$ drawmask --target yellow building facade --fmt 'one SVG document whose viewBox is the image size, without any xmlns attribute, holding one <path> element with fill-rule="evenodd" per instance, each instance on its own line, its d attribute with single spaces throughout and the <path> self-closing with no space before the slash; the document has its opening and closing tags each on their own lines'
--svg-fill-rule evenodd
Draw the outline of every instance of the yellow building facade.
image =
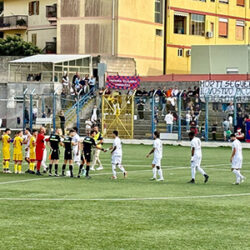
<svg viewBox="0 0 250 250">
<path fill-rule="evenodd" d="M 38 47 L 48 53 L 56 53 L 56 41 L 57 31 L 56 22 L 57 0 L 42 0 L 38 1 L 22 0 L 3 0 L 2 3 L 3 7 L 3 11 L 2 16 L 0 19 L 0 32 L 4 38 L 9 35 L 11 36 L 15 35 L 20 36 L 27 42 L 31 42 Z"/>
<path fill-rule="evenodd" d="M 165 65 L 166 73 L 185 74 L 190 73 L 191 67 L 191 45 L 238 45 L 249 44 L 250 40 L 250 10 L 249 1 L 243 0 L 172 0 L 167 1 L 166 32 L 166 42 Z"/>
<path fill-rule="evenodd" d="M 158 5 L 163 1 L 157 0 L 71 0 L 58 0 L 57 40 L 57 52 L 63 54 L 78 54 L 105 55 L 109 55 L 121 57 L 128 57 L 135 58 L 137 71 L 138 75 L 161 75 L 163 71 L 163 17 L 162 13 L 156 13 L 156 9 L 163 9 Z"/>
</svg>

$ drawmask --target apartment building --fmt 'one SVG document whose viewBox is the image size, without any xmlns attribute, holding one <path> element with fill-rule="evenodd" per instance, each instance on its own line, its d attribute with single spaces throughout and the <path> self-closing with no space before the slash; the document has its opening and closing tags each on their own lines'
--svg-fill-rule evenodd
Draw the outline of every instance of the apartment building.
<svg viewBox="0 0 250 250">
<path fill-rule="evenodd" d="M 163 43 L 164 39 L 163 24 L 163 0 L 70 0 L 58 0 L 57 40 L 57 52 L 63 54 L 78 54 L 105 55 L 121 57 L 128 57 L 135 58 L 136 62 L 137 73 L 141 75 L 161 75 L 163 72 Z"/>
<path fill-rule="evenodd" d="M 191 67 L 191 58 L 192 54 L 191 49 L 192 45 L 243 45 L 249 44 L 250 38 L 250 10 L 249 1 L 243 0 L 168 0 L 166 6 L 167 10 L 166 23 L 166 36 L 165 67 L 166 73 L 170 73 L 183 74 L 190 73 Z"/>
<path fill-rule="evenodd" d="M 57 12 L 57 0 L 41 0 L 37 1 L 23 0 L 0 0 L 0 37 L 12 36 L 15 35 L 20 36 L 26 41 L 31 42 L 36 45 L 46 53 L 56 53 L 56 44 L 57 28 L 56 24 Z"/>
</svg>

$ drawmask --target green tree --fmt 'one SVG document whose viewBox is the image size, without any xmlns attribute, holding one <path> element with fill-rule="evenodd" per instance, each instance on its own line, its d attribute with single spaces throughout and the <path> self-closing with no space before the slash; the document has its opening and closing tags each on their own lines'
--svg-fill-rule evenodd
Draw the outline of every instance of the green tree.
<svg viewBox="0 0 250 250">
<path fill-rule="evenodd" d="M 26 42 L 20 37 L 18 36 L 8 36 L 4 39 L 0 39 L 0 55 L 3 56 L 29 56 L 41 53 L 41 51 L 38 47 L 33 45 L 32 43 Z"/>
</svg>

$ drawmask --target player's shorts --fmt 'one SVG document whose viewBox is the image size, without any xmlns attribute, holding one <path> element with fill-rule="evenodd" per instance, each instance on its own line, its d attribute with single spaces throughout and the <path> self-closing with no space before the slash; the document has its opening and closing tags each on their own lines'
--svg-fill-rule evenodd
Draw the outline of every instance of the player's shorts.
<svg viewBox="0 0 250 250">
<path fill-rule="evenodd" d="M 191 168 L 193 168 L 200 167 L 202 158 L 200 157 L 194 157 L 194 161 L 191 162 Z"/>
<path fill-rule="evenodd" d="M 53 149 L 51 155 L 51 160 L 59 160 L 59 156 L 60 154 L 59 149 Z"/>
<path fill-rule="evenodd" d="M 236 169 L 241 169 L 242 167 L 242 159 L 237 159 L 233 158 L 232 163 L 232 164 L 231 168 Z"/>
<path fill-rule="evenodd" d="M 84 160 L 89 163 L 91 162 L 91 153 L 87 152 L 84 152 L 82 156 L 82 161 L 84 161 Z"/>
<path fill-rule="evenodd" d="M 26 150 L 28 151 L 25 150 L 25 158 L 30 158 L 30 149 Z"/>
<path fill-rule="evenodd" d="M 14 154 L 13 156 L 13 160 L 16 161 L 22 161 L 23 160 L 23 156 L 22 153 L 20 154 Z"/>
<path fill-rule="evenodd" d="M 36 160 L 36 156 L 35 152 L 30 152 L 29 158 L 31 161 L 35 161 Z"/>
<path fill-rule="evenodd" d="M 72 155 L 72 151 L 65 150 L 64 155 L 64 160 L 72 160 L 73 159 Z"/>
<path fill-rule="evenodd" d="M 111 160 L 112 164 L 122 164 L 122 155 L 112 155 L 112 159 Z"/>
<path fill-rule="evenodd" d="M 227 131 L 224 131 L 224 137 L 228 136 L 227 135 Z"/>
<path fill-rule="evenodd" d="M 80 162 L 81 161 L 81 157 L 80 153 L 77 155 L 78 150 L 76 149 L 74 150 L 73 151 L 73 158 L 74 162 Z"/>
<path fill-rule="evenodd" d="M 161 167 L 161 158 L 159 158 L 155 157 L 152 162 L 153 165 Z"/>
<path fill-rule="evenodd" d="M 3 150 L 3 159 L 6 160 L 10 160 L 10 151 L 8 150 Z"/>
</svg>

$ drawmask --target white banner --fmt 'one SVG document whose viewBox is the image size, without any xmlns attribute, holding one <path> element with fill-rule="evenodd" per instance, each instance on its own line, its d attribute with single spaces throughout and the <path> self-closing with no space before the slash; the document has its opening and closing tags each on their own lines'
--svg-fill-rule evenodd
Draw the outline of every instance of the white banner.
<svg viewBox="0 0 250 250">
<path fill-rule="evenodd" d="M 210 100 L 208 101 L 217 102 L 225 102 L 225 103 L 233 101 L 235 97 L 236 98 L 238 103 L 239 102 L 245 102 L 250 99 L 250 81 L 200 81 L 200 97 L 202 101 L 205 101 L 205 97 L 206 97 Z"/>
</svg>

